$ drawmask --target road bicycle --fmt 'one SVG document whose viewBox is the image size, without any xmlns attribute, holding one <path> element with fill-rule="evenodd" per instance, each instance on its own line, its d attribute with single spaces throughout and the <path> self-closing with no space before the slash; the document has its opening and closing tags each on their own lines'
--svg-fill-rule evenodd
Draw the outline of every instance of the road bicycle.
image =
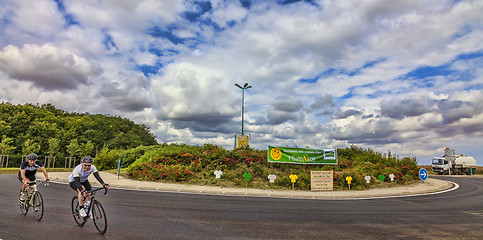
<svg viewBox="0 0 483 240">
<path fill-rule="evenodd" d="M 19 192 L 19 203 L 21 212 L 25 215 L 28 213 L 30 207 L 33 209 L 34 213 L 34 217 L 39 221 L 42 219 L 44 211 L 44 206 L 43 199 L 41 194 L 38 190 L 38 184 L 46 181 L 36 180 L 34 181 L 30 181 L 29 183 L 29 187 L 26 187 L 24 191 L 24 200 L 21 200 L 20 196 L 21 196 L 22 191 Z M 48 185 L 47 181 L 44 185 L 44 187 Z"/>
<path fill-rule="evenodd" d="M 78 196 L 74 196 L 72 200 L 72 205 L 71 205 L 73 217 L 77 224 L 77 225 L 81 227 L 85 225 L 89 218 L 92 218 L 95 226 L 99 233 L 104 234 L 107 229 L 107 217 L 105 213 L 104 209 L 100 202 L 95 199 L 95 195 L 97 191 L 104 189 L 105 190 L 104 195 L 107 193 L 108 189 L 104 187 L 100 188 L 97 188 L 87 191 L 87 196 L 91 195 L 91 200 L 90 204 L 87 209 L 87 216 L 85 217 L 80 216 L 79 209 L 80 211 Z M 86 198 L 87 197 L 83 197 L 84 201 L 85 204 Z"/>
</svg>

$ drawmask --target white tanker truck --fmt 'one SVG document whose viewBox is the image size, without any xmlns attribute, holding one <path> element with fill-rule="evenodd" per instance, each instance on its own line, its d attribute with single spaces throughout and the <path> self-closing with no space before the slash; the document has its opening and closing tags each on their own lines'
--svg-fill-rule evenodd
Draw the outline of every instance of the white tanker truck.
<svg viewBox="0 0 483 240">
<path fill-rule="evenodd" d="M 474 174 L 476 167 L 476 162 L 475 158 L 470 156 L 466 156 L 463 154 L 455 154 L 453 149 L 445 148 L 444 153 L 446 154 L 442 157 L 434 157 L 432 160 L 432 167 L 433 171 L 441 175 L 444 174 Z"/>
</svg>

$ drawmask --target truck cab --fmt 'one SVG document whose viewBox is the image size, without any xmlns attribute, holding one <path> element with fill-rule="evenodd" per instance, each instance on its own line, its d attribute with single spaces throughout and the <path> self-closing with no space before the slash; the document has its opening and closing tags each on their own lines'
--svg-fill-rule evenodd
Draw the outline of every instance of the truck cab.
<svg viewBox="0 0 483 240">
<path fill-rule="evenodd" d="M 436 172 L 441 175 L 448 172 L 449 164 L 448 166 L 448 161 L 441 157 L 434 157 L 432 160 L 432 168 L 434 172 Z"/>
</svg>

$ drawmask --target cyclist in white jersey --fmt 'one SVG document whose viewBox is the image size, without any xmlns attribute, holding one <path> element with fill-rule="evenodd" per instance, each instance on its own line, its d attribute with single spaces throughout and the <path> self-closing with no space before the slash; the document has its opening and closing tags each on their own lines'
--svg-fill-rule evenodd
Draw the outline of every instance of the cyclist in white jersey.
<svg viewBox="0 0 483 240">
<path fill-rule="evenodd" d="M 99 173 L 94 165 L 92 165 L 93 161 L 91 157 L 87 156 L 82 159 L 80 164 L 75 167 L 72 173 L 68 178 L 70 187 L 78 192 L 78 200 L 80 209 L 79 212 L 82 217 L 87 217 L 86 210 L 83 208 L 89 206 L 90 201 L 92 196 L 86 196 L 86 191 L 91 190 L 91 186 L 88 180 L 89 175 L 93 174 L 96 179 L 105 187 L 109 190 L 109 185 L 104 183 L 104 182 L 100 176 Z M 85 196 L 87 201 L 85 205 L 83 201 L 83 196 Z"/>
</svg>

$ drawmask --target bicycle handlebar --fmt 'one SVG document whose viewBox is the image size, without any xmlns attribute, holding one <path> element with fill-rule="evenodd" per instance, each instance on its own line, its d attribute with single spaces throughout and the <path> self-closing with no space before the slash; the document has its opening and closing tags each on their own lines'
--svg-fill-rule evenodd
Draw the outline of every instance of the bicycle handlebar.
<svg viewBox="0 0 483 240">
<path fill-rule="evenodd" d="M 96 188 L 92 189 L 89 191 L 87 191 L 88 194 L 92 195 L 96 194 L 94 193 L 96 192 L 103 189 L 105 190 L 104 193 L 104 195 L 107 194 L 108 190 L 106 187 L 102 187 L 100 188 Z"/>
<path fill-rule="evenodd" d="M 42 182 L 45 182 L 44 186 L 48 186 L 49 184 L 45 181 L 47 180 L 41 180 L 37 179 L 33 181 L 30 181 L 28 182 L 29 186 L 32 185 L 36 184 L 37 185 Z"/>
</svg>

